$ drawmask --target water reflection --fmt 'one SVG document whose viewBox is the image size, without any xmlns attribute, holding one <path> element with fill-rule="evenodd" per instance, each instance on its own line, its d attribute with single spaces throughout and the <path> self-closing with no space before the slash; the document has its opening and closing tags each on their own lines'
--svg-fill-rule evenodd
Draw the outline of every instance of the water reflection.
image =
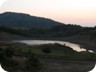
<svg viewBox="0 0 96 72">
<path fill-rule="evenodd" d="M 47 44 L 52 43 L 50 44 L 58 43 L 62 45 L 65 45 L 72 48 L 74 50 L 78 52 L 85 51 L 87 50 L 83 48 L 80 48 L 80 45 L 68 42 L 63 41 L 59 41 L 47 40 L 20 40 L 18 41 L 14 41 L 16 42 L 25 43 L 30 45 L 34 45 Z M 92 52 L 91 50 L 90 52 Z"/>
</svg>

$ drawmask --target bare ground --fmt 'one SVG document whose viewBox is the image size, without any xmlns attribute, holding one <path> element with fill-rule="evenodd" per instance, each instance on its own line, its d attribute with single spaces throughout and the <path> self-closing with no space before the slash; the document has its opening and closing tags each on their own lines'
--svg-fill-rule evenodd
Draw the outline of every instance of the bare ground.
<svg viewBox="0 0 96 72">
<path fill-rule="evenodd" d="M 49 59 L 40 59 L 40 60 L 44 65 L 45 71 L 43 72 L 87 72 L 93 69 L 95 65 L 95 62 L 91 61 L 75 61 L 67 60 L 63 60 Z"/>
</svg>

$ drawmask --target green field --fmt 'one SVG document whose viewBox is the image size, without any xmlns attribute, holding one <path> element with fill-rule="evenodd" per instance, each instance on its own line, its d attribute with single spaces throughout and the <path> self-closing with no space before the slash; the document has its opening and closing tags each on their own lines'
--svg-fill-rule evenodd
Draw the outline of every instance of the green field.
<svg viewBox="0 0 96 72">
<path fill-rule="evenodd" d="M 56 44 L 58 43 L 54 44 L 50 44 L 36 45 L 31 46 L 26 44 L 17 43 L 14 43 L 10 44 L 5 44 L 1 46 L 0 47 L 0 60 L 2 64 L 4 69 L 9 71 L 10 72 L 46 72 L 44 71 L 49 72 L 54 72 L 52 71 L 59 72 L 62 70 L 62 72 L 64 71 L 68 72 L 69 69 L 65 67 L 69 67 L 72 71 L 76 71 L 75 70 L 79 72 L 82 71 L 88 70 L 88 68 L 92 67 L 94 62 L 96 59 L 96 55 L 95 53 L 83 52 L 85 53 L 79 52 L 74 51 L 72 48 L 71 48 L 64 45 Z M 83 68 L 85 70 L 78 69 L 81 68 L 83 65 L 87 67 Z M 71 66 L 69 65 L 77 66 L 77 70 Z M 92 62 L 92 64 L 88 66 L 88 64 L 89 64 L 91 63 L 87 63 L 89 62 Z M 50 68 L 52 65 L 52 69 Z M 80 65 L 80 66 L 77 65 L 81 64 Z M 58 70 L 58 71 L 56 70 L 57 68 Z M 49 70 L 51 71 L 46 71 Z M 89 61 L 87 62 L 86 61 L 87 61 Z M 63 69 L 64 68 L 66 69 Z"/>
<path fill-rule="evenodd" d="M 64 59 L 72 59 L 76 60 L 74 59 L 79 60 L 84 60 L 82 59 L 87 60 L 93 60 L 91 59 L 96 58 L 96 54 L 95 53 L 83 52 L 84 53 L 80 52 L 77 52 L 75 51 L 71 48 L 64 45 L 62 45 L 55 43 L 57 44 L 50 44 L 36 45 L 31 46 L 27 45 L 23 45 L 23 44 L 16 46 L 18 45 L 9 45 L 9 49 L 10 48 L 14 49 L 15 53 L 19 55 L 22 54 L 26 54 L 24 55 L 29 54 L 35 54 L 36 56 L 46 58 L 46 57 L 49 58 L 56 58 L 61 59 L 59 58 Z"/>
</svg>

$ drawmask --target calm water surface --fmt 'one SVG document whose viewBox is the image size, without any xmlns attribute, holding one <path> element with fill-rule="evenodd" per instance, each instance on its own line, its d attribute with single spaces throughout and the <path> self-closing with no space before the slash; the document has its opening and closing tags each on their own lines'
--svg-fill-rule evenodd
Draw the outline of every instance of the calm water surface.
<svg viewBox="0 0 96 72">
<path fill-rule="evenodd" d="M 86 49 L 82 48 L 80 48 L 80 45 L 68 42 L 63 41 L 59 41 L 47 40 L 20 40 L 15 42 L 25 43 L 29 45 L 34 45 L 47 44 L 52 43 L 50 44 L 58 43 L 62 45 L 64 45 L 64 44 L 69 47 L 70 47 L 74 50 L 79 52 L 82 51 L 86 51 Z"/>
</svg>

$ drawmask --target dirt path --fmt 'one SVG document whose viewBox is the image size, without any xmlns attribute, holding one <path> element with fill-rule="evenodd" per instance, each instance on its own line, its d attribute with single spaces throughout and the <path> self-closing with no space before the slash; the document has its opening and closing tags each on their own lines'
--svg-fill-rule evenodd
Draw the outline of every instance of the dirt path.
<svg viewBox="0 0 96 72">
<path fill-rule="evenodd" d="M 45 66 L 47 70 L 44 72 L 87 72 L 91 70 L 91 68 L 92 70 L 95 64 L 95 62 L 89 61 L 74 61 L 66 60 L 62 60 L 48 59 L 41 59 L 41 62 L 44 64 L 44 68 Z"/>
</svg>

